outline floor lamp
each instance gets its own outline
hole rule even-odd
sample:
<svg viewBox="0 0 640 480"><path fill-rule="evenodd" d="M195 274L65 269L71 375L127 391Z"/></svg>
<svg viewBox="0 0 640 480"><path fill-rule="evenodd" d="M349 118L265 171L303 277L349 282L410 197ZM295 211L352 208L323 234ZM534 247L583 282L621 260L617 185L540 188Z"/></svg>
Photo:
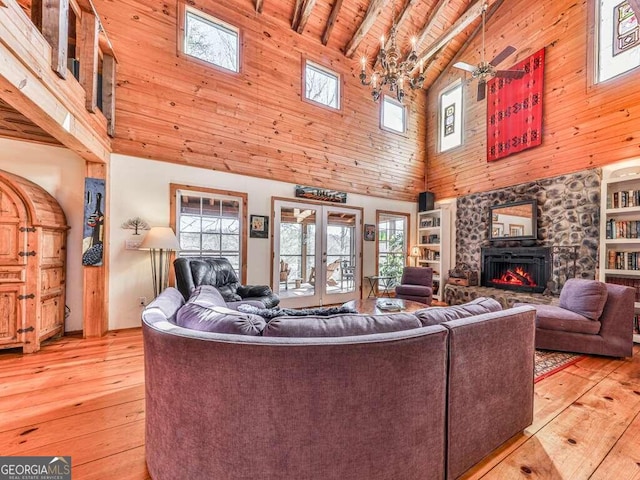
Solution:
<svg viewBox="0 0 640 480"><path fill-rule="evenodd" d="M169 270L171 257L171 252L180 250L179 243L173 231L170 227L152 227L146 235L140 246L140 249L148 249L150 254L153 281L154 295L156 297L167 287Z"/></svg>

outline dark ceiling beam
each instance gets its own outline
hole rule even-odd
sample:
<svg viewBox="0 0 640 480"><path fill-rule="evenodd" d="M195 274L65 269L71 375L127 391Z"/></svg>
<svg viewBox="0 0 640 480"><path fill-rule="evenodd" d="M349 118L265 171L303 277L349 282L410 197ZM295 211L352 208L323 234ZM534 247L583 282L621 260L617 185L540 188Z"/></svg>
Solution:
<svg viewBox="0 0 640 480"><path fill-rule="evenodd" d="M292 29L296 29L299 22L302 7L303 1L304 0L296 0L292 22Z"/></svg>
<svg viewBox="0 0 640 480"><path fill-rule="evenodd" d="M330 37L332 31L339 13L342 6L343 0L336 0L333 6L322 37L322 43L326 46Z"/></svg>
<svg viewBox="0 0 640 480"><path fill-rule="evenodd" d="M377 19L385 5L386 0L371 0L364 18L362 22L351 39L345 47L345 56L352 58L356 50Z"/></svg>
<svg viewBox="0 0 640 480"><path fill-rule="evenodd" d="M302 8L300 10L300 15L298 18L298 25L294 26L294 30L299 33L303 32L305 27L311 16L311 12L316 4L316 0L305 0L302 4Z"/></svg>
<svg viewBox="0 0 640 480"><path fill-rule="evenodd" d="M470 6L460 18L428 47L418 54L418 60L417 65L421 63L425 63L436 54L436 52L459 34L481 15L486 0L477 0L474 4ZM490 3L495 3L495 1Z"/></svg>
<svg viewBox="0 0 640 480"><path fill-rule="evenodd" d="M263 4L263 0L255 0L255 11L259 13L262 13Z"/></svg>

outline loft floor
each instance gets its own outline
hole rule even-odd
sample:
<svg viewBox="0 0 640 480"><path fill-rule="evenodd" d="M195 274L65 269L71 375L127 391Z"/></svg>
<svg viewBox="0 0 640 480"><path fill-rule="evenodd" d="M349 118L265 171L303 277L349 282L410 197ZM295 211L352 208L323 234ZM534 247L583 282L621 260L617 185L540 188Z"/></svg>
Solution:
<svg viewBox="0 0 640 480"><path fill-rule="evenodd" d="M39 353L28 355L7 351L0 352L0 451L2 455L71 455L74 479L149 479L144 460L144 375L142 337L139 329L112 332L100 339L64 338L47 343ZM640 346L635 346L633 359L586 358L535 385L535 422L521 435L516 436L469 472L464 479L510 479L579 480L640 479L640 351Z"/></svg>

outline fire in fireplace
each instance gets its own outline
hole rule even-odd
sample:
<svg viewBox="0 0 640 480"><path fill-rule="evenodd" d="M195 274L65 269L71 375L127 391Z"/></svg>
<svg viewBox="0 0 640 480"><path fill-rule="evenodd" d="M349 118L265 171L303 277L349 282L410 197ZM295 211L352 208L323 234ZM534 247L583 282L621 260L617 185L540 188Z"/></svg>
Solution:
<svg viewBox="0 0 640 480"><path fill-rule="evenodd" d="M482 286L529 292L543 292L550 277L551 253L549 247L517 247L515 248L482 248Z"/></svg>
<svg viewBox="0 0 640 480"><path fill-rule="evenodd" d="M510 268L505 272L498 278L490 279L494 284L498 283L502 284L524 286L529 286L533 287L537 286L532 276L520 266L516 266L515 268Z"/></svg>

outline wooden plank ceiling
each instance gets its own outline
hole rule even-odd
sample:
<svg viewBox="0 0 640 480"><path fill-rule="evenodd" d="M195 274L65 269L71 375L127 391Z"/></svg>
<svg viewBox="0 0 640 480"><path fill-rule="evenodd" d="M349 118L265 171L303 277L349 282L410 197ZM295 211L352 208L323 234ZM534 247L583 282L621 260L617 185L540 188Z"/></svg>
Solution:
<svg viewBox="0 0 640 480"><path fill-rule="evenodd" d="M12 138L54 145L61 145L61 143L7 103L0 99L0 137Z"/></svg>
<svg viewBox="0 0 640 480"><path fill-rule="evenodd" d="M310 39L317 40L328 47L339 51L347 57L359 61L363 55L367 57L369 73L380 50L381 36L385 37L387 47L389 43L389 33L395 17L397 27L397 43L405 55L409 52L412 38L416 39L416 49L419 58L424 60L426 69L424 88L428 89L467 43L470 37L477 33L481 20L482 5L489 7L500 5L500 0L253 0L253 9L261 14L268 15L289 23L292 29ZM246 7L246 0L229 0L240 8ZM487 56L491 58L492 51L488 47Z"/></svg>

